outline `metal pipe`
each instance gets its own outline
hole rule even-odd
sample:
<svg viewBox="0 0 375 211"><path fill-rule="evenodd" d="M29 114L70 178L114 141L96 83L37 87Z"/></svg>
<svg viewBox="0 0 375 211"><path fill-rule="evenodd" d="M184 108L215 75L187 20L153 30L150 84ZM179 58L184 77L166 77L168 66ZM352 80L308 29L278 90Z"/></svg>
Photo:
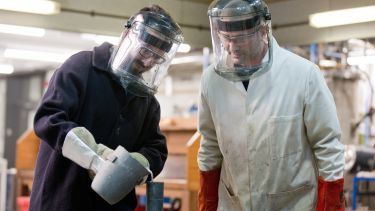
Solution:
<svg viewBox="0 0 375 211"><path fill-rule="evenodd" d="M150 181L146 183L146 211L163 211L163 207L164 191L164 183L162 182L156 182Z"/></svg>

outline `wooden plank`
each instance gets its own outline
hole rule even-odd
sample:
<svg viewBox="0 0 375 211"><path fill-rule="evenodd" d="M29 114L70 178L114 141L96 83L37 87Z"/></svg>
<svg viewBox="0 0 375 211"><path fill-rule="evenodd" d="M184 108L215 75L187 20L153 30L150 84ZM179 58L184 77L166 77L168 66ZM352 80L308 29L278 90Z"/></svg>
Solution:
<svg viewBox="0 0 375 211"><path fill-rule="evenodd" d="M19 170L33 170L35 166L40 142L33 129L28 129L28 130L24 132L22 136L17 140L16 147L16 168Z"/></svg>
<svg viewBox="0 0 375 211"><path fill-rule="evenodd" d="M164 131L162 132L166 135L167 141L167 143L169 154L182 154L186 155L187 153L187 149L186 144L194 133L196 131L194 130L180 130L178 131Z"/></svg>
<svg viewBox="0 0 375 211"><path fill-rule="evenodd" d="M198 191L199 189L199 170L197 160L198 148L199 150L201 136L199 132L196 132L191 138L187 144L188 151L187 156L187 173L188 189L191 191Z"/></svg>

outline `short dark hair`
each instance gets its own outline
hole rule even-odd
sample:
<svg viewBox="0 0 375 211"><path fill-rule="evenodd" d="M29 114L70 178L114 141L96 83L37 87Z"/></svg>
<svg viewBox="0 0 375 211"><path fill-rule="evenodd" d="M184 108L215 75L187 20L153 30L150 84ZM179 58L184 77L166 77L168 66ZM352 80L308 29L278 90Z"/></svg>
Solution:
<svg viewBox="0 0 375 211"><path fill-rule="evenodd" d="M179 25L173 19L168 12L167 12L162 8L159 5L153 4L152 5L145 7L141 9L135 14L131 17L130 17L125 26L126 28L130 28L134 23L138 15L139 16L143 16L143 18L142 23L146 25L151 28L160 32L165 36L169 37L179 42L182 42L183 38L182 31Z"/></svg>
<svg viewBox="0 0 375 211"><path fill-rule="evenodd" d="M163 8L158 5L154 4L151 5L146 7L145 7L139 10L139 12L149 11L152 12L158 13L168 17L168 18L172 19L169 13L164 10Z"/></svg>

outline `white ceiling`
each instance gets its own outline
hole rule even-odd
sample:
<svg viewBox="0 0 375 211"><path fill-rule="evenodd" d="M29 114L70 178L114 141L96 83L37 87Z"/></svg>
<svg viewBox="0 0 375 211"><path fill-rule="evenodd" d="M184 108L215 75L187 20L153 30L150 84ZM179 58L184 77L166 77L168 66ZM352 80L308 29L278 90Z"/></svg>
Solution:
<svg viewBox="0 0 375 211"><path fill-rule="evenodd" d="M208 19L206 15L209 0L124 0L59 0L62 10L60 14L48 16L13 12L0 10L0 24L9 24L39 27L48 29L46 35L42 38L34 38L0 33L0 63L8 62L14 64L17 71L25 71L41 69L54 69L59 64L5 59L3 53L5 48L16 48L41 50L57 52L71 52L75 50L89 49L98 44L91 41L81 39L80 33L94 33L104 35L119 36L126 19L142 7L151 3L159 4L168 11L171 15L182 27L185 37L185 42L198 49L211 45ZM281 45L295 45L342 40L353 38L375 37L375 22L321 29L314 29L308 25L308 15L316 12L375 4L374 0L288 0L274 0L270 5L272 15L273 33Z"/></svg>

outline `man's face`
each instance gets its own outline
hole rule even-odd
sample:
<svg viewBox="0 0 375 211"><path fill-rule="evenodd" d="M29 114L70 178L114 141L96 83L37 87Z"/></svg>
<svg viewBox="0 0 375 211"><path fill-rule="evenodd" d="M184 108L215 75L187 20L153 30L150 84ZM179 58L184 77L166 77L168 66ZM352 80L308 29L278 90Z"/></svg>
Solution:
<svg viewBox="0 0 375 211"><path fill-rule="evenodd" d="M262 31L257 28L259 27L254 27L254 28L241 31L233 31L229 32L227 31L218 31L219 36L224 47L230 56L234 64L234 65L245 66L249 66L249 64L253 64L257 62L261 59L264 47L264 43L262 40Z"/></svg>
<svg viewBox="0 0 375 211"><path fill-rule="evenodd" d="M157 64L162 64L165 60L166 59L162 56L165 52L157 48L150 45L144 45L139 48L137 52L134 52L134 61L132 65L132 67L137 74L135 75L140 75L145 72L149 70Z"/></svg>

